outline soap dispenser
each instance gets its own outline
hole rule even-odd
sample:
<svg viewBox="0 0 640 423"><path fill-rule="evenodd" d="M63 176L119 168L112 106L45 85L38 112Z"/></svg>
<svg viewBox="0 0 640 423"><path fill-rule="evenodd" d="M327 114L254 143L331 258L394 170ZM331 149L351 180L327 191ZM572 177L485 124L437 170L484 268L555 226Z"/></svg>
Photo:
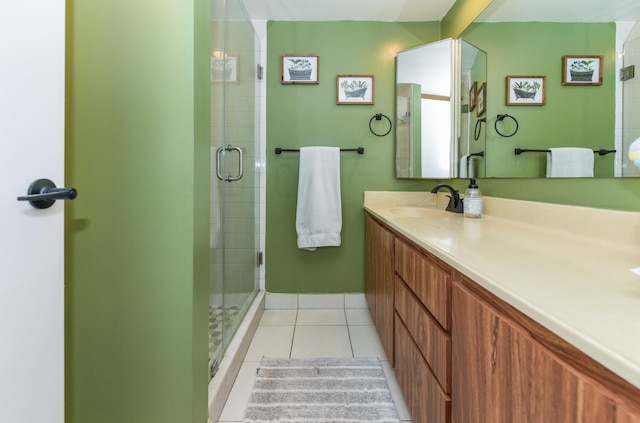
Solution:
<svg viewBox="0 0 640 423"><path fill-rule="evenodd" d="M479 189L475 179L470 179L470 183L464 195L463 208L464 217L469 218L481 218L482 212L482 197Z"/></svg>

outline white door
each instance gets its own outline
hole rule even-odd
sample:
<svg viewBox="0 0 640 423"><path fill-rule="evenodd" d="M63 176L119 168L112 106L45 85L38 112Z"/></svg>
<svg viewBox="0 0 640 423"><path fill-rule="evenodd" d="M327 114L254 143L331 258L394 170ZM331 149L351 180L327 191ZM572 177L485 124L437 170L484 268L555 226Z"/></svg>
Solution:
<svg viewBox="0 0 640 423"><path fill-rule="evenodd" d="M50 208L43 210L35 209L26 201L17 201L17 197L25 195L30 184L40 178L52 179L61 188L64 184L64 102L65 0L1 0L0 5L0 422L24 423L31 422L62 423L64 419L64 253L63 247L64 201L58 201Z"/></svg>

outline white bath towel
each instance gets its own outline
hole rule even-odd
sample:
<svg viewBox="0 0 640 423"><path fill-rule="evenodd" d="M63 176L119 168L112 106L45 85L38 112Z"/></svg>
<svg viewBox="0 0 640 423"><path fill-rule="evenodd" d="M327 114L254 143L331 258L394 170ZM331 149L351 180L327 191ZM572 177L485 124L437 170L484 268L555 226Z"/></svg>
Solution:
<svg viewBox="0 0 640 423"><path fill-rule="evenodd" d="M547 178L560 177L594 177L594 153L592 149L582 148L566 147L564 148L550 148L547 154Z"/></svg>
<svg viewBox="0 0 640 423"><path fill-rule="evenodd" d="M298 248L312 251L319 247L341 245L341 230L342 226L340 180L340 148L328 147L302 147L300 154L296 223L297 239Z"/></svg>

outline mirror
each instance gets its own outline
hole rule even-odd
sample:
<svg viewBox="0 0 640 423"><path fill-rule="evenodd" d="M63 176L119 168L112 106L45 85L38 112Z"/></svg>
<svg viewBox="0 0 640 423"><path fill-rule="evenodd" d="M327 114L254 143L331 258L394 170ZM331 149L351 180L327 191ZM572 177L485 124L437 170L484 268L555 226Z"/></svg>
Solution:
<svg viewBox="0 0 640 423"><path fill-rule="evenodd" d="M636 68L640 73L640 22L632 30L624 44L623 73L620 79L626 79L622 84L627 84L625 91L623 91L622 102L622 109L627 117L640 116L640 95L631 95L635 90L636 94L640 88L640 74L635 75ZM640 127L638 127L636 119L622 118L622 137L621 143L622 149L621 170L619 175L617 172L615 176L632 177L630 176L640 177Z"/></svg>
<svg viewBox="0 0 640 423"><path fill-rule="evenodd" d="M401 178L428 179L445 179L457 177L484 177L485 132L481 121L486 105L486 53L466 41L458 39L446 39L400 52L397 56L396 71L396 177Z"/></svg>
<svg viewBox="0 0 640 423"><path fill-rule="evenodd" d="M564 2L545 2L544 6L528 9L519 6L512 0L496 0L462 33L465 39L483 48L491 57L488 68L488 102L487 106L485 176L489 178L546 178L547 149L557 147L581 147L594 150L593 175L599 177L640 176L640 171L629 158L630 144L640 136L640 128L628 117L640 114L640 98L637 94L640 74L623 82L619 79L621 69L633 65L640 70L640 56L637 52L640 41L640 24L636 24L640 16L631 10L618 16L609 13L621 7L618 0L598 6L597 18L605 17L609 22L596 22L591 19L571 22L573 13L588 13L587 9L568 0ZM603 56L602 84L585 85L567 84L563 77L563 56L576 56L580 55ZM509 104L507 80L512 76L546 77L546 101L542 104ZM516 148L538 150L519 155L515 154ZM628 5L640 10L635 2L625 1ZM499 116L506 114L514 118L499 120ZM616 151L600 156L599 150ZM561 16L564 22L548 22ZM510 136L501 136L499 132Z"/></svg>

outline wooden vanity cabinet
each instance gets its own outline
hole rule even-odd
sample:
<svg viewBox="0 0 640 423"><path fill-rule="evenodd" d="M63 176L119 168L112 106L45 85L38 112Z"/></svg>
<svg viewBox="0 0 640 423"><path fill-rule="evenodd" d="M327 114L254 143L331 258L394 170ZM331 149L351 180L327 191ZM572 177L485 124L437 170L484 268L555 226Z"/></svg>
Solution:
<svg viewBox="0 0 640 423"><path fill-rule="evenodd" d="M394 336L393 295L394 263L394 235L369 215L366 215L365 226L365 296L371 316L388 359L393 367L394 364Z"/></svg>
<svg viewBox="0 0 640 423"><path fill-rule="evenodd" d="M365 294L377 329L409 409L415 422L446 423L640 423L640 390L622 379L553 333L399 234L367 215L366 220L366 271Z"/></svg>
<svg viewBox="0 0 640 423"><path fill-rule="evenodd" d="M461 275L452 287L452 423L492 422L499 423L524 422L586 423L622 423L637 422L638 416L626 408L629 399L621 397L614 387L620 385L622 393L637 396L639 391L599 365L594 361L539 325L487 292ZM582 367L575 368L572 363L579 363ZM637 400L632 397L630 402L638 404Z"/></svg>

